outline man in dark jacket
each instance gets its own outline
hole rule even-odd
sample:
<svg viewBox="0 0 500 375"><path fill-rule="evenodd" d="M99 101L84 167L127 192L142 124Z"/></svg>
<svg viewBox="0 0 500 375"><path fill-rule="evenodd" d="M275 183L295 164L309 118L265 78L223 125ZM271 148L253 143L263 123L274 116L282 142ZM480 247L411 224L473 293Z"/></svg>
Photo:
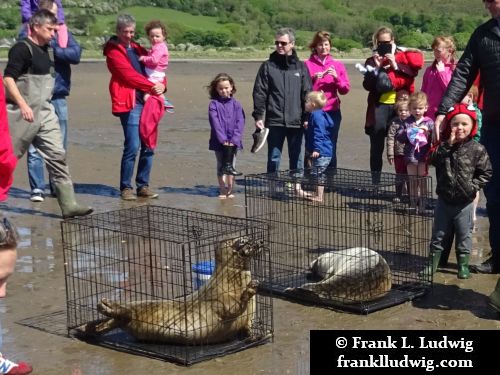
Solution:
<svg viewBox="0 0 500 375"><path fill-rule="evenodd" d="M481 25L473 33L464 52L457 65L449 85L438 109L438 115L435 122L435 136L439 137L440 126L448 109L461 100L467 93L480 71L480 83L484 88L483 119L481 133L481 142L485 147L489 155L493 169L493 177L484 190L487 201L487 210L490 223L489 238L493 256L481 265L471 266L471 270L483 273L500 273L500 107L497 100L500 95L500 0L483 0L485 6L493 18Z"/></svg>
<svg viewBox="0 0 500 375"><path fill-rule="evenodd" d="M276 51L271 54L268 60L262 64L256 77L253 92L254 110L252 115L255 120L255 126L260 129L269 128L269 134L267 138L268 150L267 173L274 172L279 170L283 145L286 137L289 156L289 169L302 168L301 154L304 126L307 118L304 109L306 94L312 89L312 83L306 66L298 57L294 49L295 41L294 31L288 27L277 30L275 42Z"/></svg>
<svg viewBox="0 0 500 375"><path fill-rule="evenodd" d="M68 119L67 96L69 96L71 85L71 64L79 64L81 56L81 48L70 32L68 32L68 42L67 47L63 48L59 46L57 34L49 44L54 53L55 75L55 84L51 103L53 104L60 126L64 149L67 150L67 131ZM31 192L30 200L34 202L43 202L45 185L44 174L44 163L43 159L32 145L28 149L27 163L28 165L28 173ZM40 2L40 8L49 10L56 16L58 8L55 0L44 0ZM24 29L20 37L26 37L26 32ZM51 194L55 194L53 187L51 183Z"/></svg>

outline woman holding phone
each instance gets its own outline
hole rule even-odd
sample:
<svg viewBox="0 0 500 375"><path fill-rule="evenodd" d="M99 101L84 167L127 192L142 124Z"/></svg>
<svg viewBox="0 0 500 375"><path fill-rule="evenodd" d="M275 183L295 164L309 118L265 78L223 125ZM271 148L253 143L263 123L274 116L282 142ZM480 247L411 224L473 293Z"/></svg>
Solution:
<svg viewBox="0 0 500 375"><path fill-rule="evenodd" d="M370 169L372 173L372 181L378 184L382 168L384 147L388 124L394 115L393 107L396 101L396 95L398 91L405 90L412 94L414 90L414 80L424 63L423 54L417 50L410 50L399 47L395 44L394 35L391 29L387 27L380 27L373 35L373 55L365 61L365 65L376 69L368 69L364 76L363 87L369 92L365 126L365 132L370 138Z"/></svg>

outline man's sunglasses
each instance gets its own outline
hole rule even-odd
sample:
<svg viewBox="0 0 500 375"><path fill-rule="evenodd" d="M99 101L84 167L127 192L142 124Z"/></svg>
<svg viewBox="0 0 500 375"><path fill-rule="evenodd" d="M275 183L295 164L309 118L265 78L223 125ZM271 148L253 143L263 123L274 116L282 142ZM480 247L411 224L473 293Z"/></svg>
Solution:
<svg viewBox="0 0 500 375"><path fill-rule="evenodd" d="M290 42L279 41L275 41L275 45L277 46L281 46L283 47L287 46Z"/></svg>

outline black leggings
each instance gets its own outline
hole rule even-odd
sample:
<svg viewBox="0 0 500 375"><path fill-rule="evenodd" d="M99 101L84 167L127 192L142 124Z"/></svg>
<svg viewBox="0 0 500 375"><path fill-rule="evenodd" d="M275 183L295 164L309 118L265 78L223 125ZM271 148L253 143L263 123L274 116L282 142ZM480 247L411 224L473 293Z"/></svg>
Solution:
<svg viewBox="0 0 500 375"><path fill-rule="evenodd" d="M384 104L378 103L375 108L375 122L369 134L370 138L370 170L372 171L378 172L382 171L383 161L383 155L388 125L394 114L393 105L391 104Z"/></svg>

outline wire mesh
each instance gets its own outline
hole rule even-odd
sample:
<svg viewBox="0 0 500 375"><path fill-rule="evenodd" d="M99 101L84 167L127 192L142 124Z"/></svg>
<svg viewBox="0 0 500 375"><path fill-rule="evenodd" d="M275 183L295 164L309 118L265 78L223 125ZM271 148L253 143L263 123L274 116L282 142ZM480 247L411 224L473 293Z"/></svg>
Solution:
<svg viewBox="0 0 500 375"><path fill-rule="evenodd" d="M268 225L261 221L229 217L149 205L63 221L61 225L64 251L67 304L67 327L70 334L98 344L129 352L172 361L187 365L269 341L273 336L272 301L269 296L255 294L257 283L270 278L270 255L268 247ZM207 270L199 269L201 265L210 266Z"/></svg>
<svg viewBox="0 0 500 375"><path fill-rule="evenodd" d="M416 177L410 180L405 176L388 173L376 173L341 168L328 171L322 176L310 169L251 175L245 177L246 216L250 218L268 221L270 225L270 247L273 278L262 287L276 294L293 300L310 302L358 313L367 313L398 304L425 294L431 286L432 278L425 270L429 262L429 243L432 227L432 181L430 177ZM378 279L373 270L385 262L389 269L379 269ZM324 191L322 202L314 201L320 188ZM419 188L419 194L415 194L415 187Z"/></svg>

